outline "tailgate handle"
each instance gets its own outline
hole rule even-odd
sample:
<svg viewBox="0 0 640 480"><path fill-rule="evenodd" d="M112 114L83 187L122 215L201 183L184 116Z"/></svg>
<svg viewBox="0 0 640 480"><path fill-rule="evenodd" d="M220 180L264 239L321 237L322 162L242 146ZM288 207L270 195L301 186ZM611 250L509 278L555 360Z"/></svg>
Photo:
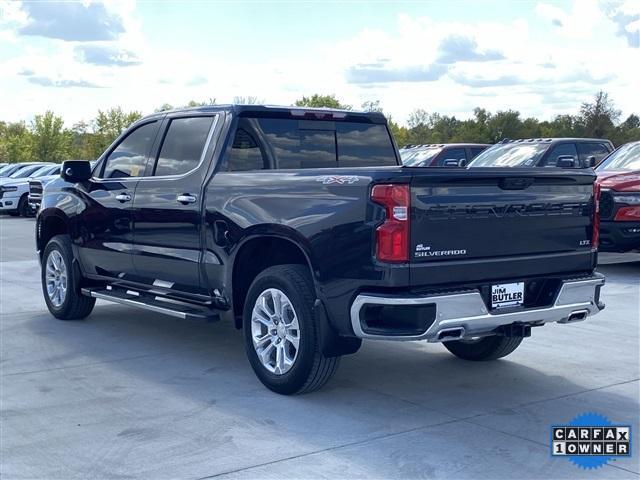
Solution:
<svg viewBox="0 0 640 480"><path fill-rule="evenodd" d="M499 187L504 190L522 190L527 188L534 183L534 178L502 178L499 183Z"/></svg>

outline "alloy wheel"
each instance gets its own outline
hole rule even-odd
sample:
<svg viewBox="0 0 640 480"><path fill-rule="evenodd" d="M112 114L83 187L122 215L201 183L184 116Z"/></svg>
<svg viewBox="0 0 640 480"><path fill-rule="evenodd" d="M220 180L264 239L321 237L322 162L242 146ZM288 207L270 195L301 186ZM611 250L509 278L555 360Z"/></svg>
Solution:
<svg viewBox="0 0 640 480"><path fill-rule="evenodd" d="M64 302L66 297L68 279L66 266L61 254L58 250L52 250L47 258L45 266L46 270L46 284L47 294L52 305L57 308L61 306Z"/></svg>
<svg viewBox="0 0 640 480"><path fill-rule="evenodd" d="M300 340L300 329L297 315L290 299L281 290L270 288L263 291L256 299L251 316L251 330L254 349L262 365L270 372L277 375L285 374L292 368L298 355Z"/></svg>

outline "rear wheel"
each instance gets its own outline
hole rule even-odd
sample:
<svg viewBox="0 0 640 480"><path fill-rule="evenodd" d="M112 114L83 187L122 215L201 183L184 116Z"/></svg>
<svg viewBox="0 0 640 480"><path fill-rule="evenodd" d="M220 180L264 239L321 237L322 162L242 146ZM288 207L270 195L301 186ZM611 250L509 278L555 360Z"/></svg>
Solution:
<svg viewBox="0 0 640 480"><path fill-rule="evenodd" d="M80 293L81 277L77 268L73 262L73 255L70 238L66 235L57 235L52 238L45 248L42 259L41 278L43 292L46 304L52 315L59 319L66 320L82 319L90 314L95 304L95 298L87 297Z"/></svg>
<svg viewBox="0 0 640 480"><path fill-rule="evenodd" d="M522 337L489 336L471 340L460 340L443 342L444 346L452 353L458 357L466 360L477 361L482 361L495 360L506 356L513 352L521 343L523 339Z"/></svg>
<svg viewBox="0 0 640 480"><path fill-rule="evenodd" d="M243 326L246 351L253 370L264 385L273 391L282 394L295 394L306 393L320 388L330 379L337 369L340 357L326 357L320 352L319 334L313 308L315 297L312 281L306 268L299 265L280 265L266 269L256 277L249 290L245 303L243 315Z"/></svg>

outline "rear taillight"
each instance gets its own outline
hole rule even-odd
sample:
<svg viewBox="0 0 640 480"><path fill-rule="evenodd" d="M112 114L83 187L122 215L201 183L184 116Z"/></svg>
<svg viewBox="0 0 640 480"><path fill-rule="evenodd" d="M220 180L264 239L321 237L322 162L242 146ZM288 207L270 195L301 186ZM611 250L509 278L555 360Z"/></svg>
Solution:
<svg viewBox="0 0 640 480"><path fill-rule="evenodd" d="M399 263L408 261L410 226L410 194L409 185L403 184L383 184L372 187L371 200L385 207L386 217L384 223L376 229L376 259L382 262Z"/></svg>
<svg viewBox="0 0 640 480"><path fill-rule="evenodd" d="M640 207L627 206L625 207L620 207L616 213L614 220L617 221L631 221L640 222Z"/></svg>
<svg viewBox="0 0 640 480"><path fill-rule="evenodd" d="M592 234L591 245L593 249L597 249L599 244L599 238L600 216L600 192L601 194L600 184L596 181L593 185L594 208L593 212L592 227Z"/></svg>

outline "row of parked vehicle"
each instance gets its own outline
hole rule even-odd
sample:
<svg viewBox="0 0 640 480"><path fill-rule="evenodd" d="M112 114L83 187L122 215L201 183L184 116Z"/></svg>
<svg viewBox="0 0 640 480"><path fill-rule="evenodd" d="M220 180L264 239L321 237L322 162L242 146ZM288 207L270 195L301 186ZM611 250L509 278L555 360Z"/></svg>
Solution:
<svg viewBox="0 0 640 480"><path fill-rule="evenodd" d="M469 168L486 167L523 167L595 168L601 188L600 211L600 250L622 252L640 248L640 142L631 142L615 150L610 140L587 138L539 138L535 139L504 140L495 145L463 143L447 144L408 145L399 150L404 165L414 167L465 167Z"/></svg>
<svg viewBox="0 0 640 480"><path fill-rule="evenodd" d="M49 162L26 162L28 163L0 164L0 212L4 212L14 216L29 216L34 214L39 207L43 189L43 185L56 178L60 175L61 165Z"/></svg>

